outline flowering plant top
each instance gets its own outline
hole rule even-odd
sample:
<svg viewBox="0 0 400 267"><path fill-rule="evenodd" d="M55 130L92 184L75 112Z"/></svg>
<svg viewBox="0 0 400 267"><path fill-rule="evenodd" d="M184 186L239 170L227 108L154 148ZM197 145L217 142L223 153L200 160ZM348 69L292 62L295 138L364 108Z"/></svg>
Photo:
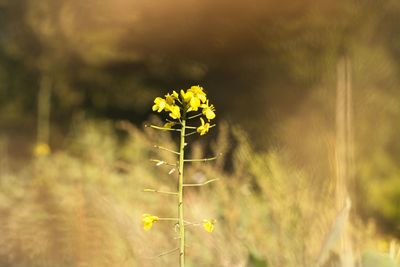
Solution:
<svg viewBox="0 0 400 267"><path fill-rule="evenodd" d="M214 105L210 104L206 94L203 88L197 85L198 86L193 86L185 91L181 90L178 94L176 91L166 94L164 98L158 97L154 100L154 104L152 110L160 113L164 112L168 113L169 117L164 125L164 129L174 129L175 125L181 124L182 120L193 119L199 117L200 125L195 130L201 135L206 134L213 125L210 125L211 120L215 119L216 115Z"/></svg>

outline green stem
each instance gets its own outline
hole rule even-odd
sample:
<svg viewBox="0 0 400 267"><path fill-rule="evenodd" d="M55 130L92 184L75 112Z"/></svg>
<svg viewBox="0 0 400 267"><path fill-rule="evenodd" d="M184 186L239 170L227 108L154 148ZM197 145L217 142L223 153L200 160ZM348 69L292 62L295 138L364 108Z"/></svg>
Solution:
<svg viewBox="0 0 400 267"><path fill-rule="evenodd" d="M159 217L158 220L161 221L178 221L178 218L173 218Z"/></svg>
<svg viewBox="0 0 400 267"><path fill-rule="evenodd" d="M151 189L145 189L142 191L147 192L149 192L158 193L172 195L178 195L178 193L176 192L171 192L159 190Z"/></svg>
<svg viewBox="0 0 400 267"><path fill-rule="evenodd" d="M217 156L208 158L196 159L185 159L185 162L204 162L216 160L219 157Z"/></svg>
<svg viewBox="0 0 400 267"><path fill-rule="evenodd" d="M180 267L185 267L185 226L184 215L183 190L184 178L183 174L184 166L184 154L185 140L186 118L186 114L184 113L181 121L182 125L180 139L179 163L179 171L178 194L178 208L179 226L180 248L179 246L180 254Z"/></svg>
<svg viewBox="0 0 400 267"><path fill-rule="evenodd" d="M184 187L188 187L192 186L190 187L199 186L203 186L209 183L219 180L218 178L210 180L209 180L203 183L189 184L183 184Z"/></svg>
<svg viewBox="0 0 400 267"><path fill-rule="evenodd" d="M174 154L179 155L179 152L174 151L170 149L160 146L156 145L154 145L154 147L159 149L162 150L170 152Z"/></svg>
<svg viewBox="0 0 400 267"><path fill-rule="evenodd" d="M180 129L171 128L167 128L153 125L145 125L145 127L149 127L155 129L165 131L180 131Z"/></svg>
<svg viewBox="0 0 400 267"><path fill-rule="evenodd" d="M195 115L194 115L187 118L188 120L199 117L203 115L204 114L200 113Z"/></svg>

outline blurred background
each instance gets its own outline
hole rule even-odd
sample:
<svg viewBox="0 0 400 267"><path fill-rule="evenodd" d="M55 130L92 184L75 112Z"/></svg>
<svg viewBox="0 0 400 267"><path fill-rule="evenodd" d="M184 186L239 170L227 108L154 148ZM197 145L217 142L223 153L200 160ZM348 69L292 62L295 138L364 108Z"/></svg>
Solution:
<svg viewBox="0 0 400 267"><path fill-rule="evenodd" d="M217 109L217 125L207 137L191 136L189 153L193 158L223 153L215 162L187 166L187 180L200 182L210 178L219 178L218 183L186 192L187 215L193 222L212 217L219 220L212 235L194 227L188 230L188 266L399 266L400 258L400 71L400 2L396 0L327 0L323 1L261 0L238 1L184 0L139 1L135 0L60 0L56 1L0 0L0 266L178 266L177 254L157 256L177 246L173 225L159 222L150 232L143 232L140 219L143 212L171 218L176 212L174 198L141 192L145 188L175 189L177 181L167 168L155 166L149 159L175 159L152 148L154 144L175 148L177 139L172 135L144 128L144 123L162 124L161 118L151 111L154 98L175 90L185 89L198 84L202 86Z"/></svg>

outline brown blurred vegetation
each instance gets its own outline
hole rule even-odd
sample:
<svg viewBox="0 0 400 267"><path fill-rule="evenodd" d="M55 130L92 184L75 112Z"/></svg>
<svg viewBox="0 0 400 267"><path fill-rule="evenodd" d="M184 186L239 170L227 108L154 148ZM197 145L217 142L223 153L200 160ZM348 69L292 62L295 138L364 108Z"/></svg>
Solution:
<svg viewBox="0 0 400 267"><path fill-rule="evenodd" d="M195 1L84 0L54 1L0 0L0 221L5 222L0 228L0 265L11 266L150 266L145 255L171 247L170 227L161 225L162 234L144 234L137 223L145 207L156 207L160 199L139 192L143 187L164 185L171 182L165 174L146 166L154 136L136 129L129 135L114 126L116 121L128 120L136 126L149 119L153 98L170 90L197 84L204 86L217 108L218 124L227 121L229 126L224 126L193 151L211 152L215 146L227 151L226 162L218 162L203 169L190 169L193 175L198 172L221 177L220 184L189 196L194 215L208 210L220 218L219 231L212 237L193 231L192 261L204 262L204 266L242 266L268 261L271 266L310 266L338 211L333 202L336 141L335 114L338 61L345 56L351 63L355 160L354 181L348 186L352 200L353 239L357 257L362 257L364 248L381 249L380 242L400 237L400 140L400 80L400 24L400 5L397 0L279 1ZM50 90L50 144L55 153L48 158L34 159L31 152L40 132L37 128L40 92L45 87ZM162 257L154 265L174 266L173 257ZM203 245L215 249L209 254L201 255ZM111 120L105 126L97 120ZM167 214L168 207L159 211Z"/></svg>
<svg viewBox="0 0 400 267"><path fill-rule="evenodd" d="M162 155L151 147L154 142L173 148L174 143L169 136L150 130L145 132L125 122L118 126L129 133L121 144L110 121L98 122L79 121L66 149L51 156L33 161L20 172L2 177L0 211L2 222L1 226L0 257L3 266L177 266L177 257L173 255L157 257L159 253L175 248L177 244L172 223L156 223L150 232L143 231L140 221L141 214L147 212L167 217L174 213L176 208L173 199L168 196L142 192L143 188L159 188L167 191L175 187L175 180L164 167L156 167L146 158L171 158L169 154ZM187 170L187 181L200 182L213 177L221 179L210 187L186 191L187 219L195 221L205 217L214 217L218 219L217 229L213 235L195 227L188 230L188 266L312 266L319 253L325 238L329 233L335 240L341 234L332 230L331 226L336 217L333 188L329 185L334 183L333 178L326 179L319 188L302 172L289 167L288 162L276 152L262 153L254 152L242 131L236 128L231 135L227 124L221 124L222 132L210 149L222 152L233 142L238 142L232 153L236 165L230 172L223 171L228 159L223 157L216 162L205 165L193 163ZM354 218L351 232L356 254L356 261L365 264L364 257L369 249L379 250L389 255L388 239L377 234L373 222L367 225ZM333 248L328 267L337 264L338 251ZM196 157L206 153L203 147L197 144L191 156ZM393 243L392 247L398 250L399 246Z"/></svg>

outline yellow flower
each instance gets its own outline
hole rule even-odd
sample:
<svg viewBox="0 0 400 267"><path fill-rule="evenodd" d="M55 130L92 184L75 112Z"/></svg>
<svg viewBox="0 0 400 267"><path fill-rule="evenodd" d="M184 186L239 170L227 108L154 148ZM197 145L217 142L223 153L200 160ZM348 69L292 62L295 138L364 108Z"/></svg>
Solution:
<svg viewBox="0 0 400 267"><path fill-rule="evenodd" d="M216 116L215 112L215 107L212 105L209 106L209 102L207 99L206 103L201 105L203 115L205 115L208 120L209 121L215 118Z"/></svg>
<svg viewBox="0 0 400 267"><path fill-rule="evenodd" d="M187 91L193 93L194 97L196 97L201 100L202 103L206 102L206 94L207 93L203 92L203 88L197 85L198 86L191 86L191 88Z"/></svg>
<svg viewBox="0 0 400 267"><path fill-rule="evenodd" d="M203 91L203 88L202 88L198 86L193 86L185 92L181 89L181 94L182 98L185 103L188 103L188 107L187 112L193 111L197 111L198 109L201 105L202 102L203 104L206 100L206 95Z"/></svg>
<svg viewBox="0 0 400 267"><path fill-rule="evenodd" d="M194 94L192 92L188 91L185 94L184 90L181 90L180 93L184 102L188 103L193 98Z"/></svg>
<svg viewBox="0 0 400 267"><path fill-rule="evenodd" d="M143 229L147 231L151 229L154 223L155 222L159 220L159 218L160 217L149 214L143 214L142 217Z"/></svg>
<svg viewBox="0 0 400 267"><path fill-rule="evenodd" d="M172 95L175 99L178 99L179 97L179 95L174 89Z"/></svg>
<svg viewBox="0 0 400 267"><path fill-rule="evenodd" d="M179 96L177 92L175 91L174 90L172 94L167 93L169 94L165 95L166 103L169 105L173 105L175 104L175 100L178 99Z"/></svg>
<svg viewBox="0 0 400 267"><path fill-rule="evenodd" d="M168 122L164 124L164 128L170 129L177 124L174 122Z"/></svg>
<svg viewBox="0 0 400 267"><path fill-rule="evenodd" d="M51 150L48 144L44 143L38 143L34 148L34 155L38 157L44 156L48 156L51 152Z"/></svg>
<svg viewBox="0 0 400 267"><path fill-rule="evenodd" d="M203 222L203 227L206 231L210 233L213 232L215 227L216 221L215 219L204 219Z"/></svg>
<svg viewBox="0 0 400 267"><path fill-rule="evenodd" d="M166 108L167 104L166 100L160 97L157 97L154 101L155 104L153 105L152 110L155 111L160 112Z"/></svg>
<svg viewBox="0 0 400 267"><path fill-rule="evenodd" d="M200 99L196 97L192 97L189 103L189 107L187 111L189 112L190 111L197 111L201 104Z"/></svg>
<svg viewBox="0 0 400 267"><path fill-rule="evenodd" d="M171 113L168 115L174 119L179 119L181 117L180 108L179 106L175 105L168 105L166 109L171 112Z"/></svg>
<svg viewBox="0 0 400 267"><path fill-rule="evenodd" d="M207 133L209 131L210 125L209 123L205 123L203 119L204 118L200 118L201 122L201 127L200 125L197 129L197 132L201 135L203 135Z"/></svg>

